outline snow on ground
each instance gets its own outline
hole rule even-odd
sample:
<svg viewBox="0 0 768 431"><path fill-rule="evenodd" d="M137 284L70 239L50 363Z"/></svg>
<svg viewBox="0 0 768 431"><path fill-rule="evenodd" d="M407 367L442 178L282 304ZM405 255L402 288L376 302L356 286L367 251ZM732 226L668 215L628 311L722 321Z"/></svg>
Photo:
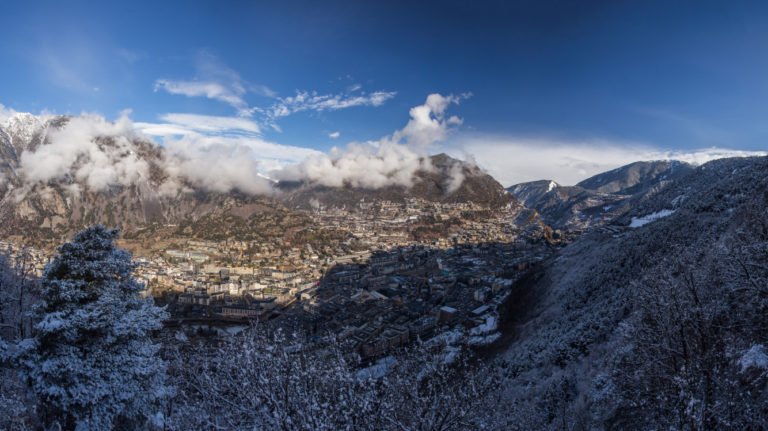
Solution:
<svg viewBox="0 0 768 431"><path fill-rule="evenodd" d="M455 330L448 331L441 333L430 339L426 344L434 346L443 345L452 345L461 340L463 335L459 329L453 329Z"/></svg>
<svg viewBox="0 0 768 431"><path fill-rule="evenodd" d="M441 363L446 364L453 364L456 360L461 350L460 346L446 346L443 351L441 357Z"/></svg>
<svg viewBox="0 0 768 431"><path fill-rule="evenodd" d="M754 345L740 358L738 362L741 367L741 372L743 372L750 368L756 368L764 370L768 370L768 356L763 345Z"/></svg>
<svg viewBox="0 0 768 431"><path fill-rule="evenodd" d="M396 360L392 356L388 356L377 360L375 364L366 368L362 369L357 372L357 376L358 380L377 379L383 377L391 372L397 364Z"/></svg>
<svg viewBox="0 0 768 431"><path fill-rule="evenodd" d="M553 181L550 181L549 186L548 184L547 192L549 192L553 190L557 185L557 183Z"/></svg>
<svg viewBox="0 0 768 431"><path fill-rule="evenodd" d="M490 315L484 315L485 323L481 324L476 327L471 329L470 334L474 336L477 335L487 334L497 329L497 320L496 316Z"/></svg>
<svg viewBox="0 0 768 431"><path fill-rule="evenodd" d="M679 195L671 201L671 204L676 207L677 207L684 202L683 201L686 199L686 196L684 195Z"/></svg>
<svg viewBox="0 0 768 431"><path fill-rule="evenodd" d="M470 337L468 343L471 345L476 346L487 345L492 343L498 339L502 335L498 332L489 335L483 336L476 336Z"/></svg>
<svg viewBox="0 0 768 431"><path fill-rule="evenodd" d="M669 210L665 209L645 216L639 217L633 217L629 226L631 228L635 228L639 227L663 217L665 217L674 213L674 210Z"/></svg>
<svg viewBox="0 0 768 431"><path fill-rule="evenodd" d="M470 336L468 343L475 346L491 344L501 336L500 332L495 332L498 326L498 318L493 315L489 314L484 316L485 322L470 330Z"/></svg>

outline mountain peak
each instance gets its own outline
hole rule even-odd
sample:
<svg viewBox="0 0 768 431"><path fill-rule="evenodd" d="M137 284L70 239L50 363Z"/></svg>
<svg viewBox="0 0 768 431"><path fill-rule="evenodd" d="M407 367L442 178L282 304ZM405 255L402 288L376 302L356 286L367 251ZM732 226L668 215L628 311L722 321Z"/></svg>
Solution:
<svg viewBox="0 0 768 431"><path fill-rule="evenodd" d="M284 194L281 196L289 206L308 209L310 200L331 207L343 207L350 208L362 199L374 199L401 202L408 198L417 198L435 202L450 203L461 203L470 202L490 208L501 208L514 200L496 180L473 164L456 159L444 153L428 156L432 169L415 171L412 183L407 186L395 185L372 189L351 186L331 187L308 183L280 183Z"/></svg>

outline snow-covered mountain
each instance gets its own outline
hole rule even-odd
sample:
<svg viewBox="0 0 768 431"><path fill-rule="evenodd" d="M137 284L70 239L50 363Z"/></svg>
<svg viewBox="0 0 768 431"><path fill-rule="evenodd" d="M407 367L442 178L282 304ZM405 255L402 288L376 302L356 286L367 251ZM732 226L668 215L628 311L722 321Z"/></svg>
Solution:
<svg viewBox="0 0 768 431"><path fill-rule="evenodd" d="M637 162L591 177L573 186L561 186L551 180L544 180L518 184L508 188L509 192L525 205L538 211L545 222L554 228L567 230L582 229L604 225L674 181L684 177L694 170L694 166L678 161L652 161L648 162Z"/></svg>
<svg viewBox="0 0 768 431"><path fill-rule="evenodd" d="M650 189L657 189L670 182L683 177L693 171L694 167L688 163L672 160L662 160L660 161L639 161L596 175L578 183L577 186L600 193L611 193L633 195L644 192Z"/></svg>
<svg viewBox="0 0 768 431"><path fill-rule="evenodd" d="M768 157L715 160L692 170L631 207L615 224L629 229L620 234L596 230L586 234L557 253L518 284L513 315L506 316L515 326L515 341L505 346L504 365L509 372L506 382L507 403L523 429L555 429L567 421L576 420L583 429L679 429L680 424L707 424L699 429L751 429L768 418L764 400L765 369L755 365L754 352L761 352L768 332L763 313L768 305L765 287L768 271L762 261L768 257L768 225L764 216L768 208ZM623 185L619 191L635 185Z"/></svg>

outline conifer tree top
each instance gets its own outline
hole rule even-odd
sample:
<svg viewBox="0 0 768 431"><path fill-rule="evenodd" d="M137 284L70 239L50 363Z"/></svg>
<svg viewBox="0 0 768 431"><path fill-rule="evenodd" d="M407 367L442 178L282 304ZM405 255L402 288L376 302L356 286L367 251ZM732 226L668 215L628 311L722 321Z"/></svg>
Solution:
<svg viewBox="0 0 768 431"><path fill-rule="evenodd" d="M152 342L152 332L160 329L167 314L163 308L155 306L152 298L143 298L138 294L145 287L133 278L134 265L129 252L116 248L114 241L120 231L97 225L76 234L72 242L66 243L58 248L59 253L47 267L42 281L41 304L35 311L35 337L22 343L21 364L48 417L65 424L65 428L92 429L109 429L119 422L139 424L156 413L158 402L166 395L164 362L158 356L159 345Z"/></svg>

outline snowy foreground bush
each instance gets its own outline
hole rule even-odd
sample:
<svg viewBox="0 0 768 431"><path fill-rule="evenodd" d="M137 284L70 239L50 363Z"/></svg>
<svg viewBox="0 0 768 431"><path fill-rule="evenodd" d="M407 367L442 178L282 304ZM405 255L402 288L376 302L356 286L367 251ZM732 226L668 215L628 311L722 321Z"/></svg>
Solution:
<svg viewBox="0 0 768 431"><path fill-rule="evenodd" d="M207 350L191 346L197 352L190 354L179 353L171 368L175 370L174 381L178 383L178 395L168 410L168 428L175 430L199 429L340 430L440 430L503 429L489 422L487 400L495 388L495 381L479 367L470 366L467 355L449 362L440 346L419 345L394 357L389 357L367 368L354 367L340 345L333 341L309 344L303 341L304 337L286 336L279 330L270 334L262 328L254 328L222 346Z"/></svg>

